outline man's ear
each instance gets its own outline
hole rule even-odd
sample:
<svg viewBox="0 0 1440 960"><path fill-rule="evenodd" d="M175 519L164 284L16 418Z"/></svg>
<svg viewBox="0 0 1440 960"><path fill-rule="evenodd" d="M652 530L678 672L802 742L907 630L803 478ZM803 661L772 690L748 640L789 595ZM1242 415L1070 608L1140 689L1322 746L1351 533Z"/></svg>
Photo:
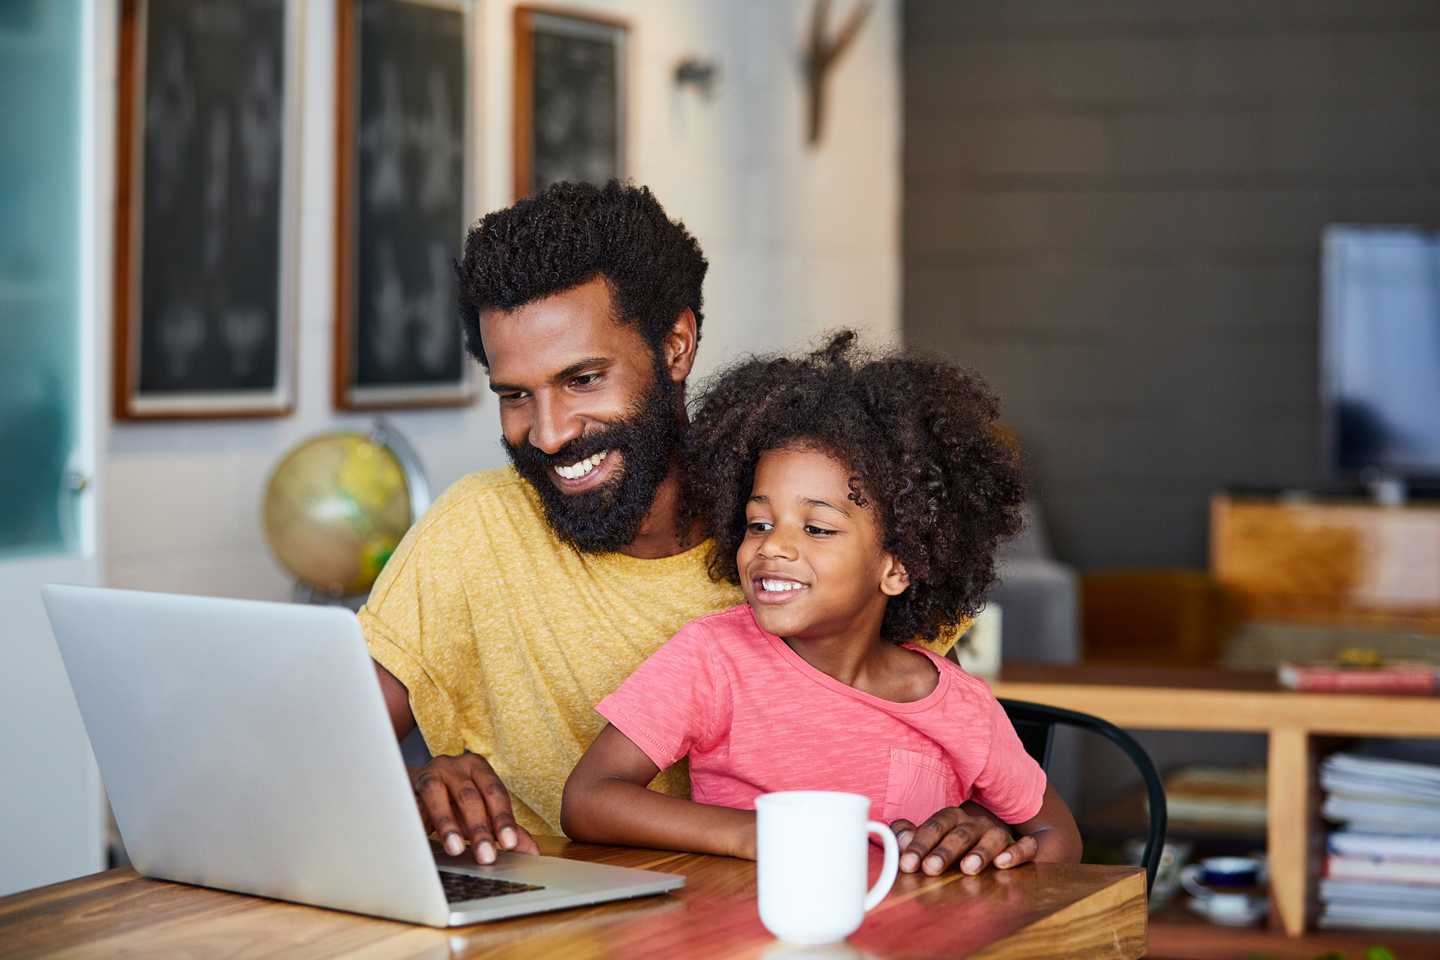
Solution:
<svg viewBox="0 0 1440 960"><path fill-rule="evenodd" d="M681 383L689 376L694 364L698 339L698 332L695 317L691 309L686 307L661 343L662 358L671 380L676 383Z"/></svg>
<svg viewBox="0 0 1440 960"><path fill-rule="evenodd" d="M898 596L908 588L910 581L909 575L899 558L891 554L886 556L885 564L882 570L881 589L887 596Z"/></svg>

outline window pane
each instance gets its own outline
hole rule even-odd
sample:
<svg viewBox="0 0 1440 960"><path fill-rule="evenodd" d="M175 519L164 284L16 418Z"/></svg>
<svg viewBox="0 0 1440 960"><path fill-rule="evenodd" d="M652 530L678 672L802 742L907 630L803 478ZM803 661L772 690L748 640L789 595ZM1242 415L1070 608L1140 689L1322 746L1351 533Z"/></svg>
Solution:
<svg viewBox="0 0 1440 960"><path fill-rule="evenodd" d="M0 556L74 549L74 497L65 489L65 473L75 437L79 259L79 88L80 4L71 0L3 0L0 4Z"/></svg>

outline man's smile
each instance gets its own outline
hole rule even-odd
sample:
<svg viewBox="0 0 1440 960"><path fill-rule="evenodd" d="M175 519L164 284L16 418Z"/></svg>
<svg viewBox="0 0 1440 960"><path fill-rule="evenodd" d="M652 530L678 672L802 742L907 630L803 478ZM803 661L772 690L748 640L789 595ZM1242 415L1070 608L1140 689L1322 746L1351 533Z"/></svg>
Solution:
<svg viewBox="0 0 1440 960"><path fill-rule="evenodd" d="M559 465L554 468L555 472L567 480L579 480L585 477L601 463L611 451L605 450L597 453L585 459L570 465Z"/></svg>
<svg viewBox="0 0 1440 960"><path fill-rule="evenodd" d="M586 458L571 464L560 464L550 467L549 471L553 485L565 494L575 494L601 486L615 474L621 459L614 447L596 453Z"/></svg>

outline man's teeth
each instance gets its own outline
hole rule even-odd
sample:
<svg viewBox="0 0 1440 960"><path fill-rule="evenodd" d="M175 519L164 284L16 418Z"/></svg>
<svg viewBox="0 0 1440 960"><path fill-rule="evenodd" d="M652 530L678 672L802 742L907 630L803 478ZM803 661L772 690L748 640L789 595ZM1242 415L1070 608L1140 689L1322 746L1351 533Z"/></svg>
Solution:
<svg viewBox="0 0 1440 960"><path fill-rule="evenodd" d="M587 475L605 459L609 451L603 451L577 463L567 466L555 466L555 472L564 479L571 480L579 479Z"/></svg>
<svg viewBox="0 0 1440 960"><path fill-rule="evenodd" d="M797 590L804 588L804 584L787 580L782 580L762 579L761 584L763 589L768 592L777 592Z"/></svg>

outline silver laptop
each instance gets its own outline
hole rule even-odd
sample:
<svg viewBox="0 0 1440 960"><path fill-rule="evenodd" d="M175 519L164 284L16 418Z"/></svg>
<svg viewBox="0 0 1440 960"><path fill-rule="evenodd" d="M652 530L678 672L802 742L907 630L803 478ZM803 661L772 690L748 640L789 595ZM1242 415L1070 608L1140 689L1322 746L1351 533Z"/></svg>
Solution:
<svg viewBox="0 0 1440 960"><path fill-rule="evenodd" d="M356 616L338 608L49 585L42 588L44 601L126 848L136 869L147 876L441 927L671 891L685 885L683 876L503 852L493 866L447 856L428 840Z"/></svg>

